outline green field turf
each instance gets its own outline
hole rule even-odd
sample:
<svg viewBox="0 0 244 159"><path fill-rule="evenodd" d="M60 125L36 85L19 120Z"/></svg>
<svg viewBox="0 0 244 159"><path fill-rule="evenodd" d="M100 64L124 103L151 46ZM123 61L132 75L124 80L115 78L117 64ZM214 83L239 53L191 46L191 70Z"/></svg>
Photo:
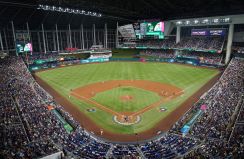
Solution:
<svg viewBox="0 0 244 159"><path fill-rule="evenodd" d="M160 96L157 93L138 88L132 87L119 87L111 90L106 91L96 94L96 96L92 98L99 103L117 112L135 112L142 109L143 108L160 100ZM122 100L121 97L124 96L130 96L133 98L129 100Z"/></svg>
<svg viewBox="0 0 244 159"><path fill-rule="evenodd" d="M220 72L217 70L175 64L163 63L151 63L129 62L110 62L108 63L79 65L54 69L41 72L38 72L37 75L46 82L63 96L69 100L74 104L91 119L104 129L116 133L131 134L144 131L151 128L173 111L182 103L212 78ZM163 104L163 106L168 110L165 112L160 112L158 107L144 113L141 117L141 121L136 124L128 126L119 125L112 120L112 115L99 109L95 112L88 112L87 109L95 106L93 106L75 98L75 97L68 98L71 89L75 89L88 84L110 80L132 80L130 79L146 80L171 84L185 90L183 95ZM118 98L116 95L110 98ZM100 98L99 96L94 98Z"/></svg>

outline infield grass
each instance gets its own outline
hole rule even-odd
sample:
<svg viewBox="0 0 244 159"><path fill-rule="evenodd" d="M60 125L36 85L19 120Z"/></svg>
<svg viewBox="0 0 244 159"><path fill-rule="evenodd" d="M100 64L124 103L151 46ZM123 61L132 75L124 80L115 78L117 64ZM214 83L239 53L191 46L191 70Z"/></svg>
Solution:
<svg viewBox="0 0 244 159"><path fill-rule="evenodd" d="M155 126L158 122L164 118L177 108L177 107L198 90L211 79L220 72L217 70L205 68L193 67L185 65L162 63L151 63L129 62L108 62L110 63L90 64L79 65L68 67L59 68L36 73L38 76L63 96L69 100L74 104L91 119L100 126L109 131L117 133L130 134L141 132L149 129ZM159 112L159 107L153 109L141 115L141 120L138 124L127 126L119 125L112 120L112 115L99 109L94 113L87 112L86 109L94 107L87 103L77 99L74 97L69 98L70 90L93 83L111 80L146 80L171 84L176 86L184 90L184 94L162 105L168 110L164 112ZM104 102L103 100L107 100L114 106L117 98L118 100L118 94L114 93L116 95L109 99L105 99L106 93L105 91L103 99L103 94L94 97L95 99ZM131 111L139 109L137 108L133 108L132 105L125 111ZM117 111L124 111L125 107L118 106ZM123 94L123 91L111 90L119 93ZM116 105L119 105L119 101Z"/></svg>
<svg viewBox="0 0 244 159"><path fill-rule="evenodd" d="M98 93L93 99L99 103L117 112L134 112L138 111L143 108L160 100L160 96L157 93L138 88L132 87L120 87L110 90Z"/></svg>

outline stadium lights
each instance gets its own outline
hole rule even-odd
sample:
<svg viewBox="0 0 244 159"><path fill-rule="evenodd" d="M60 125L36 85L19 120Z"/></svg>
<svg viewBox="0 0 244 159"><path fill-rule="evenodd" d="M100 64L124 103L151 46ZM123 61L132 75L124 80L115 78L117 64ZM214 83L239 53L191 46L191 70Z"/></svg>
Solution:
<svg viewBox="0 0 244 159"><path fill-rule="evenodd" d="M88 11L76 9L67 8L66 6L66 8L54 6L44 5L39 4L41 5L38 5L37 9L39 10L52 11L67 13L73 14L77 14L91 16L98 17L102 17L102 15L103 14L99 13Z"/></svg>
<svg viewBox="0 0 244 159"><path fill-rule="evenodd" d="M209 25L214 24L212 25L221 24L227 24L231 22L231 18L227 17L223 17L225 18L204 18L188 20L179 21L175 22L177 26L178 25L182 25L187 26L194 24L192 25Z"/></svg>
<svg viewBox="0 0 244 159"><path fill-rule="evenodd" d="M230 18L226 18L225 17L224 22L230 22Z"/></svg>
<svg viewBox="0 0 244 159"><path fill-rule="evenodd" d="M191 23L190 22L188 19L186 22L187 25Z"/></svg>
<svg viewBox="0 0 244 159"><path fill-rule="evenodd" d="M182 22L180 21L178 21L177 24L182 24Z"/></svg>
<svg viewBox="0 0 244 159"><path fill-rule="evenodd" d="M217 18L215 19L213 19L213 23L219 23L219 19Z"/></svg>
<svg viewBox="0 0 244 159"><path fill-rule="evenodd" d="M204 24L206 24L210 21L208 19L204 19L202 22Z"/></svg>
<svg viewBox="0 0 244 159"><path fill-rule="evenodd" d="M197 24L200 22L198 20L194 20L194 23Z"/></svg>

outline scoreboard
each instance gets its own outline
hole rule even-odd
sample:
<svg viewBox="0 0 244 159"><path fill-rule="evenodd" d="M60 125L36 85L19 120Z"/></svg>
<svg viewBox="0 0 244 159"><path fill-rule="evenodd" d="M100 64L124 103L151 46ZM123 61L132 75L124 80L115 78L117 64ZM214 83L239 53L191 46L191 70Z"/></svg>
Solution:
<svg viewBox="0 0 244 159"><path fill-rule="evenodd" d="M118 30L123 38L141 39L164 39L164 22L162 21L144 21L140 22L137 22L132 24L128 24L123 26L118 27Z"/></svg>
<svg viewBox="0 0 244 159"><path fill-rule="evenodd" d="M155 21L151 22L147 22L135 23L133 25L135 32L137 38L140 39L164 39L164 22L160 21Z"/></svg>
<svg viewBox="0 0 244 159"><path fill-rule="evenodd" d="M32 45L30 41L31 41L30 38L30 37L27 31L16 31L16 49L17 53L30 52L32 52Z"/></svg>

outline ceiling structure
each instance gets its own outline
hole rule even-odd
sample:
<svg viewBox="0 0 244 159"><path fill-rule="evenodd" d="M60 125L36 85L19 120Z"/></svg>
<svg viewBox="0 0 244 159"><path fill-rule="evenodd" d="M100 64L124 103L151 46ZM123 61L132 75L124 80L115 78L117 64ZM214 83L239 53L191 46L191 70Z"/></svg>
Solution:
<svg viewBox="0 0 244 159"><path fill-rule="evenodd" d="M96 27L103 27L106 22L109 28L115 28L117 20L120 25L134 22L138 20L149 19L158 19L167 20L171 19L192 18L197 17L236 14L244 13L244 0L170 0L20 0L22 1L14 0L0 0L0 29L9 26L11 20L15 23L16 28L21 29L26 27L26 22L28 22L31 29L40 29L42 22L46 28L50 29L54 28L56 23L61 28L66 29L68 24L70 24L72 28L79 28L82 23L86 27L92 27L92 24L96 24ZM82 9L102 13L103 17L96 17L48 11L38 10L37 9L38 4L43 4L67 7L77 9Z"/></svg>

